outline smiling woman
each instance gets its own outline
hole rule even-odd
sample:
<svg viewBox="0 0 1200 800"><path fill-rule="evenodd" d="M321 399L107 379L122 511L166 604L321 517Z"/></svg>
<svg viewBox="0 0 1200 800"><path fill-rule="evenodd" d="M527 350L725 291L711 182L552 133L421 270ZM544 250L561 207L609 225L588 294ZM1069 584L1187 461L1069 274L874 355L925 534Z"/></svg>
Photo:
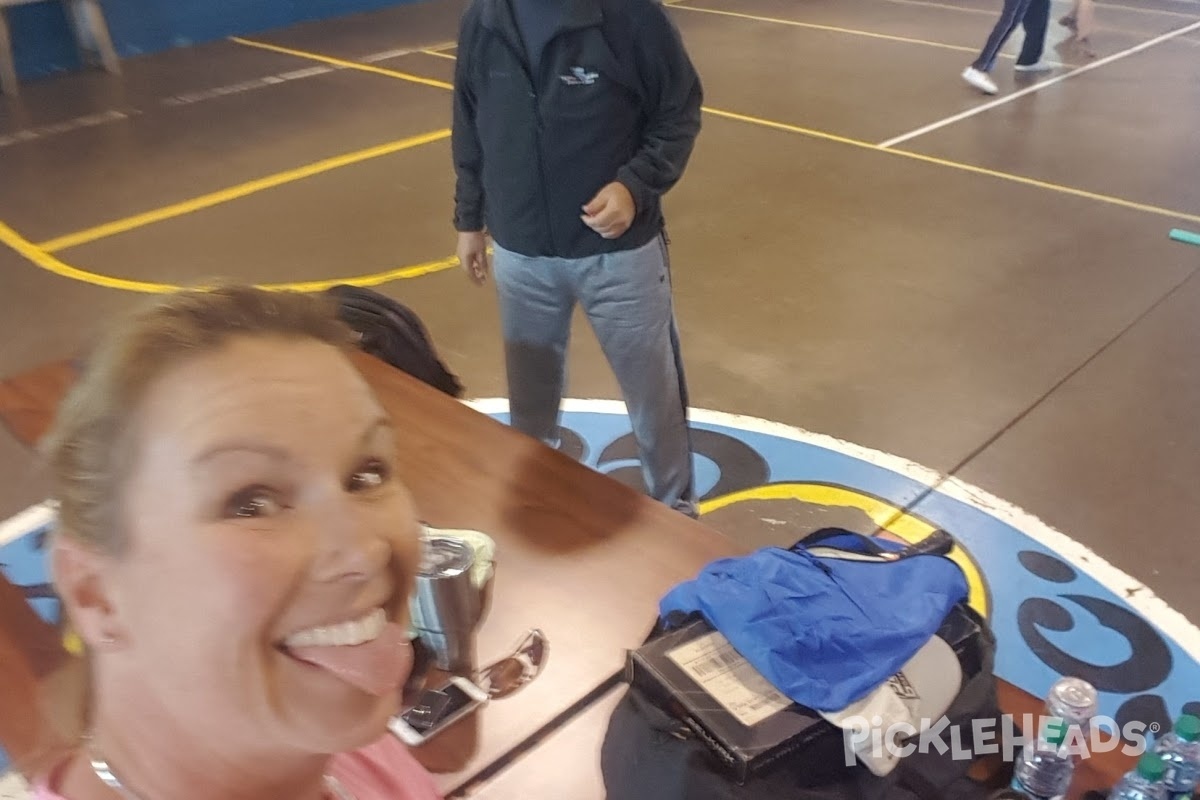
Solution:
<svg viewBox="0 0 1200 800"><path fill-rule="evenodd" d="M82 745L49 761L36 786L40 798L300 798L437 798L430 778L386 729L413 661L407 634L407 602L417 558L419 528L409 493L393 476L394 436L389 419L343 351L353 340L324 299L305 295L232 287L176 293L121 322L91 356L86 372L64 403L46 446L60 508L50 557L57 591L87 651L92 691L79 726Z"/></svg>

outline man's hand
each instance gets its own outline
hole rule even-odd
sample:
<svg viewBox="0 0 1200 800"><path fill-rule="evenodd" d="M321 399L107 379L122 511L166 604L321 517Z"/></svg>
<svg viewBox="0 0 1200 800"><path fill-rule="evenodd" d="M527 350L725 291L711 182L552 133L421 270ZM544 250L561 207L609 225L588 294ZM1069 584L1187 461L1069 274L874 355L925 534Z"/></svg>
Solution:
<svg viewBox="0 0 1200 800"><path fill-rule="evenodd" d="M485 284L489 270L486 236L483 232L460 232L458 236L457 255L460 265L475 284L480 285Z"/></svg>
<svg viewBox="0 0 1200 800"><path fill-rule="evenodd" d="M630 191L620 182L612 182L602 188L590 202L583 207L584 214L581 218L585 224L606 239L616 239L625 233L633 223L636 211L636 204Z"/></svg>

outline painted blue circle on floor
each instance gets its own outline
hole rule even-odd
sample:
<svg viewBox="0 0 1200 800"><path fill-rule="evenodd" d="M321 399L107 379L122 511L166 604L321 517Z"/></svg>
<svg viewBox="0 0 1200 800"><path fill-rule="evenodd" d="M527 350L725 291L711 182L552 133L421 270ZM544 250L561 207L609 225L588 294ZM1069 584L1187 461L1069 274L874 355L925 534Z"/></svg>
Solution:
<svg viewBox="0 0 1200 800"><path fill-rule="evenodd" d="M1101 695L1099 714L1114 721L1117 730L1134 721L1166 729L1191 704L1200 700L1200 630L1153 596L1150 590L1082 546L1028 514L972 486L939 475L903 459L823 436L758 419L696 410L692 418L698 491L705 506L719 505L721 512L705 511L709 519L742 503L786 505L788 493L809 496L794 503L811 505L822 490L843 489L867 506L885 504L920 524L949 532L982 575L982 603L998 640L996 675L1039 697L1060 677L1073 674L1095 684ZM622 404L603 400L567 400L564 406L565 449L593 468L636 484L636 450ZM482 400L473 404L505 424L509 420L502 400ZM787 538L786 521L767 517L768 534ZM758 517L738 518L738 536ZM792 541L809 531L797 528Z"/></svg>

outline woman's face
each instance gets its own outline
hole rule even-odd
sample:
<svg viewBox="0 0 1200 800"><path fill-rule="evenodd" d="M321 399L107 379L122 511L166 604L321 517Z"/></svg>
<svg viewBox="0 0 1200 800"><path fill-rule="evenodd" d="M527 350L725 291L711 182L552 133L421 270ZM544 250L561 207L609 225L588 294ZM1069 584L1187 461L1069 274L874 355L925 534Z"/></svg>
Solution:
<svg viewBox="0 0 1200 800"><path fill-rule="evenodd" d="M122 638L112 666L127 682L137 677L150 700L196 733L216 736L241 749L333 752L358 746L380 735L398 703L398 690L412 666L407 638L407 599L417 559L418 525L409 493L396 479L393 429L364 381L340 351L318 342L244 337L168 372L151 387L138 414L131 470L119 508L131 547L115 564L110 589Z"/></svg>

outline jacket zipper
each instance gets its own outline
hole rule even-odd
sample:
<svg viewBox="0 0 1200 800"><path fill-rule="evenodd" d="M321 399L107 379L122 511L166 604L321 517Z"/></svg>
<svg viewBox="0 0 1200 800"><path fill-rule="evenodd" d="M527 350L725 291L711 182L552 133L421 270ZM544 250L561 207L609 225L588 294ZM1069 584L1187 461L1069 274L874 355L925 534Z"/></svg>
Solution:
<svg viewBox="0 0 1200 800"><path fill-rule="evenodd" d="M535 145L540 194L543 207L543 211L551 246L554 251L558 251L549 204L547 197L547 186L542 154L542 139L544 127L538 87L533 75L533 64L526 66L526 59L520 55L504 35L500 35L500 39L513 56L525 74L530 87L529 93L534 105L535 119Z"/></svg>

